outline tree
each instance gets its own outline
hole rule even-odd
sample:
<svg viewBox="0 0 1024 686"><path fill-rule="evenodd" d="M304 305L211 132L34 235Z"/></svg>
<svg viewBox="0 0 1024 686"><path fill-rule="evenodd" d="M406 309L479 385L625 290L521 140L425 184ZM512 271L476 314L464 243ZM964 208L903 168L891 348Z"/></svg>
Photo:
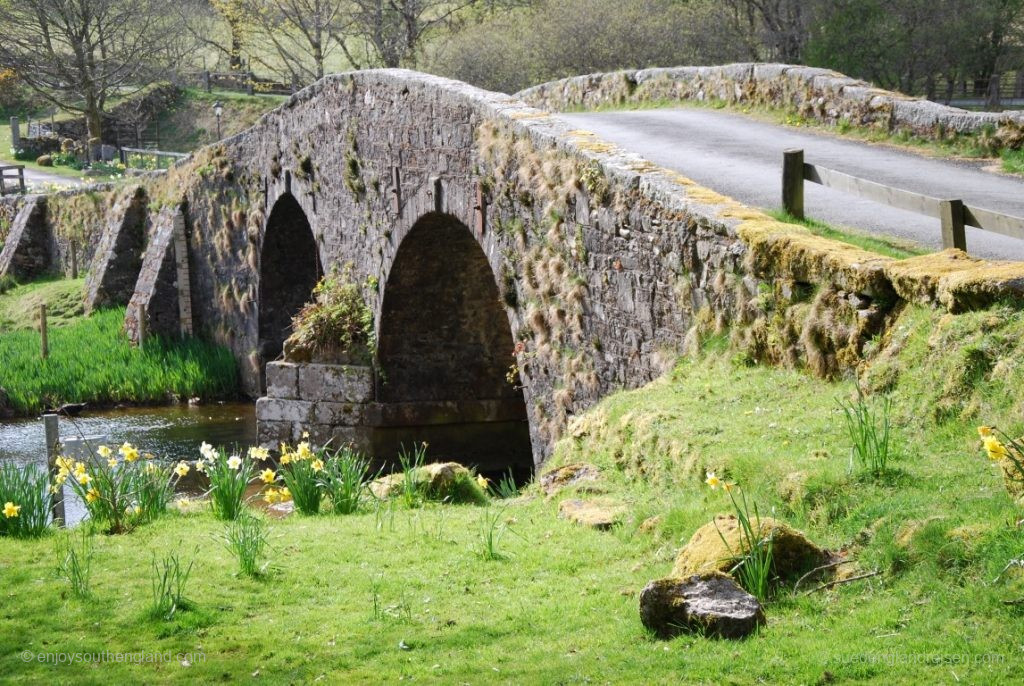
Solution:
<svg viewBox="0 0 1024 686"><path fill-rule="evenodd" d="M144 86L160 68L159 59L174 33L173 24L161 10L160 0L19 0L9 3L0 3L0 26L4 26L4 37L0 44L0 63L15 69L23 83L45 99L65 110L84 114L90 139L100 139L102 135L102 113L110 96L127 94Z"/></svg>
<svg viewBox="0 0 1024 686"><path fill-rule="evenodd" d="M342 11L347 4L347 0L240 0L244 3L245 13L254 27L254 34L267 45L272 47L279 64L292 79L300 83L314 81L323 77L325 72L325 62L333 48L342 41L341 35L345 18ZM255 60L271 70L278 71L278 66L261 56L254 56Z"/></svg>
<svg viewBox="0 0 1024 686"><path fill-rule="evenodd" d="M196 43L217 53L219 57L226 60L230 70L235 71L243 68L242 54L251 37L251 28L246 6L246 0L178 0L169 4L174 10L181 25Z"/></svg>
<svg viewBox="0 0 1024 686"><path fill-rule="evenodd" d="M754 43L747 43L753 59L770 59L792 64L801 64L809 28L819 0L726 0L734 13L734 20L744 25Z"/></svg>
<svg viewBox="0 0 1024 686"><path fill-rule="evenodd" d="M412 64L425 39L437 29L451 25L463 10L484 4L479 0L349 0L349 7L342 30L338 37L340 47L354 67L382 66L392 68Z"/></svg>

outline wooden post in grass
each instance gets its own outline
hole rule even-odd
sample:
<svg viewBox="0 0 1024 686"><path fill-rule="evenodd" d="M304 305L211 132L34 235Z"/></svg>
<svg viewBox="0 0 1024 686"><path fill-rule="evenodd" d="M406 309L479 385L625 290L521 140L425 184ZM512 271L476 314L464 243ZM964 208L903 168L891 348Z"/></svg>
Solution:
<svg viewBox="0 0 1024 686"><path fill-rule="evenodd" d="M72 279L78 279L77 243L73 239L70 243L70 252L71 274Z"/></svg>
<svg viewBox="0 0 1024 686"><path fill-rule="evenodd" d="M43 418L47 453L47 468L51 482L57 473L56 461L59 456L60 450L58 415L54 414L44 414ZM55 521L59 520L62 525L65 520L65 511L63 493L61 488L58 493L53 494L52 509L52 516Z"/></svg>
<svg viewBox="0 0 1024 686"><path fill-rule="evenodd" d="M39 318L41 353L41 358L45 360L48 356L48 339L47 318L46 305L42 303L39 308Z"/></svg>
<svg viewBox="0 0 1024 686"><path fill-rule="evenodd" d="M783 209L789 214L798 219L804 219L804 151L800 149L789 149L784 152L782 187L782 201Z"/></svg>
<svg viewBox="0 0 1024 686"><path fill-rule="evenodd" d="M138 337L138 346L140 349L144 349L147 336L147 316L146 307L144 304L139 306L138 313L137 331Z"/></svg>
<svg viewBox="0 0 1024 686"><path fill-rule="evenodd" d="M943 249L957 248L966 252L965 224L964 219L964 206L962 200L944 200L939 202Z"/></svg>

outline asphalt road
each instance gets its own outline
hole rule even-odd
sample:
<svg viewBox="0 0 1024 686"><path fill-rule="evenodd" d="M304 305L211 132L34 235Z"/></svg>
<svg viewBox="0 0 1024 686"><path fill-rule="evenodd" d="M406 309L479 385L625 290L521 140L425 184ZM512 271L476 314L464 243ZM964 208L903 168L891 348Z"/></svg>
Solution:
<svg viewBox="0 0 1024 686"><path fill-rule="evenodd" d="M705 186L751 206L774 210L781 206L781 168L784 149L804 148L805 161L899 188L939 198L959 198L970 205L1024 218L1024 180L984 170L976 163L933 159L885 147L849 140L818 132L789 128L722 111L686 108L556 115L577 129L587 130L661 166L671 168ZM807 216L840 227L851 227L868 233L892 236L937 250L942 246L938 219L893 208L807 182L805 186L805 211ZM968 253L985 258L1024 260L1024 241L967 227Z"/></svg>

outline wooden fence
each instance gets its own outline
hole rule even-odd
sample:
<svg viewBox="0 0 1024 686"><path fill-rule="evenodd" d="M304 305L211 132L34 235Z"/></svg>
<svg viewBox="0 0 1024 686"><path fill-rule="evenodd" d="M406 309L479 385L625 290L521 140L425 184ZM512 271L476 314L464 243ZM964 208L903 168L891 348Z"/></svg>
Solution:
<svg viewBox="0 0 1024 686"><path fill-rule="evenodd" d="M804 162L804 151L795 149L784 151L782 191L783 208L797 219L804 219L804 180L893 207L937 218L940 222L944 248L958 248L966 252L965 226L1024 240L1024 219L966 205L959 199L940 199L888 186L840 172Z"/></svg>
<svg viewBox="0 0 1024 686"><path fill-rule="evenodd" d="M5 166L0 166L0 196L16 193L26 194L26 185L23 165L7 165Z"/></svg>
<svg viewBox="0 0 1024 686"><path fill-rule="evenodd" d="M214 89L227 90L237 92L243 92L249 95L261 94L284 95L292 95L302 87L294 80L290 83L280 82L262 78L250 72L220 72L203 71L186 73L185 76L193 80L199 87L208 92Z"/></svg>

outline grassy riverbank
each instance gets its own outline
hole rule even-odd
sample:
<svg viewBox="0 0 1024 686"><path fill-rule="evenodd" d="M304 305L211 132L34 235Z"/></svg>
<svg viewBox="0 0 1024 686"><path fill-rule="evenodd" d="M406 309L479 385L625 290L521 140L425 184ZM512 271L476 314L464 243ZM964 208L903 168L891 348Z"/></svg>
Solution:
<svg viewBox="0 0 1024 686"><path fill-rule="evenodd" d="M232 397L237 390L237 373L235 361L229 350L195 339L181 341L152 338L143 351L131 345L122 331L125 310L119 308L98 312L87 318L80 318L49 331L49 358L40 359L40 334L33 329L0 332L0 386L6 391L11 409L20 414L29 414L68 402L86 402L98 406L126 403L150 404L166 402L170 396L214 398Z"/></svg>
<svg viewBox="0 0 1024 686"><path fill-rule="evenodd" d="M1006 564L1024 554L1021 508L1006 494L997 468L980 452L975 425L989 422L1020 434L1024 316L1005 307L952 317L910 305L864 376L866 386L891 393L895 460L880 478L850 469L850 442L837 401L852 396L852 382L824 382L797 371L750 365L712 338L700 356L683 360L670 374L642 389L614 394L571 424L551 463L585 460L602 468L601 480L547 499L534 486L521 498L484 507L431 505L417 509L365 507L358 515L270 519L272 574L257 581L237 577L235 560L217 539L225 527L204 511L171 515L123 536L94 535L93 598L78 600L54 571L59 533L37 541L5 540L0 572L6 610L0 614L0 672L16 681L150 681L186 683L257 678L271 682L549 683L1009 683L1024 665L1024 575ZM639 620L637 594L648 580L668 575L678 549L714 514L729 511L726 495L703 484L707 469L737 484L761 508L803 530L818 544L848 553L855 573L875 576L808 594L781 587L767 605L768 625L754 637L738 642L687 636L660 642L646 633ZM184 593L192 605L169 621L150 619L151 560L171 552L195 564ZM559 499L595 497L590 488L626 507L621 526L605 532L578 527L556 517ZM98 652L183 653L165 664L48 665L38 662L38 653ZM480 555L488 516L500 512L499 560Z"/></svg>

